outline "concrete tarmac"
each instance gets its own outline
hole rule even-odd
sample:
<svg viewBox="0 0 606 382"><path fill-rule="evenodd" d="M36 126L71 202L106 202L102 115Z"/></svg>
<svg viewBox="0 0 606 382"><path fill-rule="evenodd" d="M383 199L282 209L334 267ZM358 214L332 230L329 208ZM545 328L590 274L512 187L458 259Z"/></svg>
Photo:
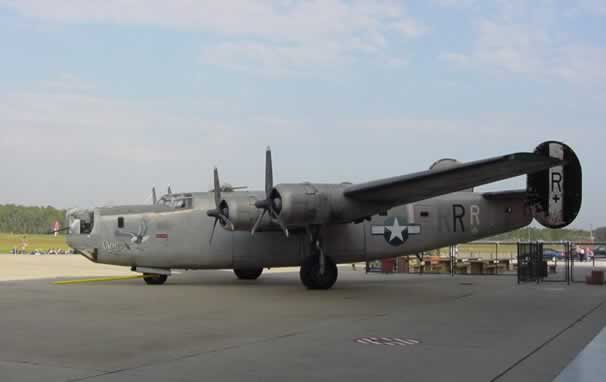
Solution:
<svg viewBox="0 0 606 382"><path fill-rule="evenodd" d="M133 274L129 268L110 265L96 264L80 255L18 255L0 254L0 281L8 281L33 279L71 277L83 277L91 275L102 276L124 276Z"/></svg>
<svg viewBox="0 0 606 382"><path fill-rule="evenodd" d="M256 281L239 281L228 271L196 271L172 276L164 286L148 286L141 280L124 280L105 283L53 285L54 279L0 281L0 381L242 381L552 381L560 372L606 324L606 287L552 283L516 285L515 277L407 275L368 274L342 266L340 277L334 289L327 291L308 291L301 286L296 272L268 273Z"/></svg>

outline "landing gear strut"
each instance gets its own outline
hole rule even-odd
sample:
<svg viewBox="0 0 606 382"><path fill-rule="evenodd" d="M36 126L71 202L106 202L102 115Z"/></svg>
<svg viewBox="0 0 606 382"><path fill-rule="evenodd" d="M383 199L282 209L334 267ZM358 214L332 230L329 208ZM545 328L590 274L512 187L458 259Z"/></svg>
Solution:
<svg viewBox="0 0 606 382"><path fill-rule="evenodd" d="M303 284L309 289L328 289L332 287L336 281L338 276L338 271L335 263L325 253L320 236L320 226L312 226L308 228L311 244L311 254L303 260L300 270L300 278Z"/></svg>
<svg viewBox="0 0 606 382"><path fill-rule="evenodd" d="M145 282L149 285L161 285L165 283L167 279L168 275L156 274L144 273L143 276Z"/></svg>
<svg viewBox="0 0 606 382"><path fill-rule="evenodd" d="M255 280L262 274L263 270L263 268L249 268L247 269L234 269L234 272L238 279L243 280Z"/></svg>

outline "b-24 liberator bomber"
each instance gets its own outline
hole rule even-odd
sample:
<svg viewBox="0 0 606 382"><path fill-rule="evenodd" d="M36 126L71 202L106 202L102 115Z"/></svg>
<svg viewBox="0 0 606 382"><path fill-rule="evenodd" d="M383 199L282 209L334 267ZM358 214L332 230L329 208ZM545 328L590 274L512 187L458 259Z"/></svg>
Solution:
<svg viewBox="0 0 606 382"><path fill-rule="evenodd" d="M174 193L170 191L158 199L153 189L153 204L120 206L70 210L66 215L67 241L77 252L98 263L127 266L143 275L147 284L163 284L175 269L233 269L239 279L256 280L265 268L300 266L300 279L308 289L330 289L338 277L337 264L359 262L410 254L481 239L527 226L535 219L545 227L562 228L571 223L579 213L582 199L582 171L578 158L571 148L560 142L551 141L539 145L534 152L517 153L466 163L445 159L438 161L427 171L357 184L345 183L323 184L305 182L296 184L274 184L270 148L266 153L265 191L236 190L220 185L217 168L214 172L214 189L208 192ZM527 174L527 189L482 193L474 192L474 187Z"/></svg>

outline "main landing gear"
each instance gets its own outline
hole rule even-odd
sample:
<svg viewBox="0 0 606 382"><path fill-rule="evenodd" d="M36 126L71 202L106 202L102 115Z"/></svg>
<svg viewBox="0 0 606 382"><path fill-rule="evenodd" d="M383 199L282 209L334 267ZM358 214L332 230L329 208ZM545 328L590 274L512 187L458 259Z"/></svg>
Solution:
<svg viewBox="0 0 606 382"><path fill-rule="evenodd" d="M338 272L336 264L328 257L325 256L324 265L324 272L321 272L321 266L320 255L314 254L305 258L300 268L300 280L308 289L315 290L323 290L330 289L336 281L338 276Z"/></svg>
<svg viewBox="0 0 606 382"><path fill-rule="evenodd" d="M338 276L338 270L336 265L329 256L325 254L320 237L320 226L313 226L308 229L310 235L311 245L311 254L304 259L300 269L300 277L301 281L308 289L323 290L330 289L336 281Z"/></svg>
<svg viewBox="0 0 606 382"><path fill-rule="evenodd" d="M148 285L161 285L165 283L167 279L168 275L158 274L145 273L144 272L143 277L145 281Z"/></svg>
<svg viewBox="0 0 606 382"><path fill-rule="evenodd" d="M234 269L234 272L238 279L243 280L255 280L260 277L263 271L263 268L249 268L247 269Z"/></svg>

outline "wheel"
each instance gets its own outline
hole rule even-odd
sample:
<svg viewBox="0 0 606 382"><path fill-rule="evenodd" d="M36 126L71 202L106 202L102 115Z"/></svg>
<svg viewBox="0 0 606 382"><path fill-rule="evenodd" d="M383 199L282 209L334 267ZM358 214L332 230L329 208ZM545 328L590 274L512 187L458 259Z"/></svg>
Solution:
<svg viewBox="0 0 606 382"><path fill-rule="evenodd" d="M338 276L338 272L336 264L326 255L325 260L324 274L320 274L320 256L316 254L306 257L303 262L300 269L300 278L302 283L309 289L323 290L330 289L336 281Z"/></svg>
<svg viewBox="0 0 606 382"><path fill-rule="evenodd" d="M145 273L143 274L145 282L149 285L161 285L165 283L167 279L168 275L155 274Z"/></svg>
<svg viewBox="0 0 606 382"><path fill-rule="evenodd" d="M243 280L255 280L259 278L263 271L263 268L250 268L248 269L234 269L234 272L238 279Z"/></svg>

